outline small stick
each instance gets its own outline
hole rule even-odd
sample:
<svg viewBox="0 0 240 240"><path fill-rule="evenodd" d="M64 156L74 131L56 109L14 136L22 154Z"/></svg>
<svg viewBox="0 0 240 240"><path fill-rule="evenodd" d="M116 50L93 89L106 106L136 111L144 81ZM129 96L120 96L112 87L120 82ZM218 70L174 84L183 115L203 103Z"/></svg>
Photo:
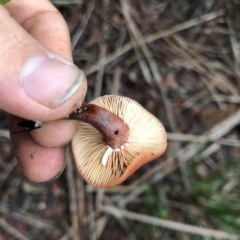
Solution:
<svg viewBox="0 0 240 240"><path fill-rule="evenodd" d="M74 179L72 159L70 149L69 145L67 148L66 157L66 166L67 164L66 171L66 175L69 193L69 203L70 201L69 208L71 223L71 225L73 233L73 240L77 240L79 236L78 235L79 224L77 210L77 203L76 188Z"/></svg>
<svg viewBox="0 0 240 240"><path fill-rule="evenodd" d="M102 206L100 210L98 211L104 212L108 214L110 214L114 216L118 219L124 218L152 225L153 226L161 227L163 228L172 230L201 236L210 237L217 239L227 239L238 240L239 236L228 233L223 231L206 228L193 226L191 225L179 222L172 221L149 216L147 215L137 213L124 210L115 207L109 206Z"/></svg>
<svg viewBox="0 0 240 240"><path fill-rule="evenodd" d="M15 228L13 227L2 218L0 218L0 224L1 228L8 232L11 235L15 238L21 240L28 240L30 239L26 237L20 232Z"/></svg>

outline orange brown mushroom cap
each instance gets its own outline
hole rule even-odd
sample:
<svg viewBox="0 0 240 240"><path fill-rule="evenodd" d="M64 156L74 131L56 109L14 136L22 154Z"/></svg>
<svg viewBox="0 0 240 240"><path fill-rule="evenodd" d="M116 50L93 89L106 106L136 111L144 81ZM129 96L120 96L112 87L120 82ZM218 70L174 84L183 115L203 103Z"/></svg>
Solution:
<svg viewBox="0 0 240 240"><path fill-rule="evenodd" d="M128 137L127 141L117 148L114 148L107 144L101 132L89 124L81 121L77 122L77 126L75 134L72 140L72 150L76 165L79 171L83 177L88 183L97 187L106 188L116 186L125 180L140 167L146 163L162 155L166 149L167 143L166 133L164 128L160 121L135 101L126 97L111 95L108 95L92 100L91 104L99 106L115 114L123 120L129 127Z"/></svg>

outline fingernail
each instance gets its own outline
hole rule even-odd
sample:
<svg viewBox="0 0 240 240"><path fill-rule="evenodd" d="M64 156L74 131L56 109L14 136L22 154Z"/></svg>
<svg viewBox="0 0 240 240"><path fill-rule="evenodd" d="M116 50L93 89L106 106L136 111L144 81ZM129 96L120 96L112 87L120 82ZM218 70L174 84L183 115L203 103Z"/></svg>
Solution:
<svg viewBox="0 0 240 240"><path fill-rule="evenodd" d="M66 60L62 61L61 58L57 58L45 55L35 57L29 60L24 67L21 76L21 82L24 90L27 95L34 100L43 105L50 107L55 107L61 104L71 97L79 88L84 78L84 73L73 64Z"/></svg>

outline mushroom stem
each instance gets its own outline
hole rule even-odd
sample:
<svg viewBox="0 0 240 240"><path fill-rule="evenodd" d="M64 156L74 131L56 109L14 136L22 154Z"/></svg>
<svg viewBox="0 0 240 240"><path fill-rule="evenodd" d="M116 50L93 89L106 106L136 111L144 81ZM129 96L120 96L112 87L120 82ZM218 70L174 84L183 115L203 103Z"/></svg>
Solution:
<svg viewBox="0 0 240 240"><path fill-rule="evenodd" d="M93 104L83 103L81 107L77 109L68 116L67 119L73 120L77 120L85 122L93 126L94 127L102 134L105 141L112 149L117 149L119 148L128 141L129 133L129 129L128 125L124 122L122 118L119 117L115 114L99 106Z"/></svg>

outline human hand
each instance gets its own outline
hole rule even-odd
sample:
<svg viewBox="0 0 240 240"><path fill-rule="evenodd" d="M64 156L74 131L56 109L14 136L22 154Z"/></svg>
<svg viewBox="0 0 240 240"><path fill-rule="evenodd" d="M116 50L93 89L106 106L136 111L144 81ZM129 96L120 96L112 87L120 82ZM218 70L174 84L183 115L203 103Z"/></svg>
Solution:
<svg viewBox="0 0 240 240"><path fill-rule="evenodd" d="M77 68L72 62L70 38L66 24L62 17L55 7L47 0L31 1L33 0L12 0L4 6L0 5L0 85L0 108L10 113L10 124L11 132L15 131L14 126L19 119L18 117L34 120L45 121L43 127L32 132L25 132L18 134L12 134L12 141L13 141L18 162L24 173L29 180L40 182L49 180L57 176L62 172L65 163L64 159L65 149L64 145L71 140L73 134L75 129L75 125L74 121L59 120L73 111L76 107L77 103L81 104L85 96L87 87L86 80L82 71Z"/></svg>

